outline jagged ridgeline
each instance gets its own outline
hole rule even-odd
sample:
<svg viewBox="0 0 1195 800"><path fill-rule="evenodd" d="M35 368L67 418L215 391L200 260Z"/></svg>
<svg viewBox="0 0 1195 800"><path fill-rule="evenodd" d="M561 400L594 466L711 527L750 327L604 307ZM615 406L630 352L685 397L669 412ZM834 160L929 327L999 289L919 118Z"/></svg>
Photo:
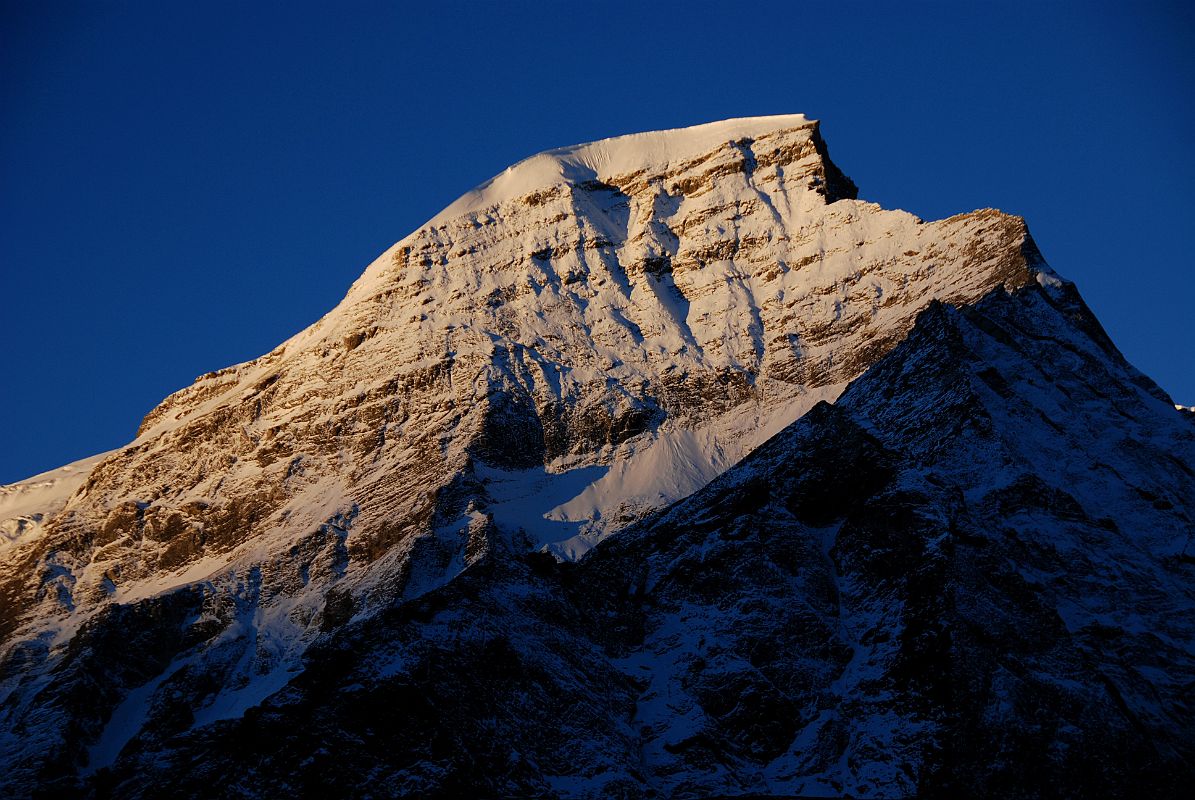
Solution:
<svg viewBox="0 0 1195 800"><path fill-rule="evenodd" d="M182 796L367 796L1053 796L1177 792L1193 773L1195 419L1124 361L1074 288L1048 269L1021 219L986 209L930 223L856 199L856 187L830 160L816 122L794 115L744 119L612 139L534 155L470 192L379 257L326 317L259 359L202 376L152 410L129 446L0 490L0 785L9 795Z"/></svg>

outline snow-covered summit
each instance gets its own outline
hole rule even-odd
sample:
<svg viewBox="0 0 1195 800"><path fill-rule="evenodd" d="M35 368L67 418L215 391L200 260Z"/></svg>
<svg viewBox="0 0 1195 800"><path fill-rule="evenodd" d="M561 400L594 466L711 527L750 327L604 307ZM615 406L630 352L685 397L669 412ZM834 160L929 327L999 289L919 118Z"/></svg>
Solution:
<svg viewBox="0 0 1195 800"><path fill-rule="evenodd" d="M624 135L582 144L548 150L524 159L465 194L430 220L426 225L433 227L460 216L494 206L508 200L526 195L536 190L564 183L576 183L645 170L658 170L707 153L728 142L786 130L815 126L817 122L799 114L735 118L682 128Z"/></svg>

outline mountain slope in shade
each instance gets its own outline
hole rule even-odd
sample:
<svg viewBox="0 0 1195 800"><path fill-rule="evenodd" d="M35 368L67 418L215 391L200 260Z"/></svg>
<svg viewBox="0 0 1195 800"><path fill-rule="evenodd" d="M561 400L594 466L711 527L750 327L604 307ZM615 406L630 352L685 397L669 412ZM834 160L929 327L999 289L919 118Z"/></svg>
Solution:
<svg viewBox="0 0 1195 800"><path fill-rule="evenodd" d="M157 724L133 740L102 784L122 796L197 795L227 774L272 796L303 792L427 796L701 797L741 795L1010 797L1175 796L1194 777L1195 583L1195 424L1118 354L1069 284L995 292L970 307L931 306L902 344L849 387L836 405L821 404L705 488L603 543L576 565L495 546L448 585L345 626L311 648L304 674L245 717L201 728ZM492 519L482 517L478 529L498 539Z"/></svg>
<svg viewBox="0 0 1195 800"><path fill-rule="evenodd" d="M378 258L331 313L263 358L201 377L150 413L134 443L100 460L73 494L38 512L37 529L15 526L0 554L0 743L10 787L95 776L101 786L130 767L225 730L248 731L262 704L329 677L320 665L332 649L413 643L439 635L419 621L372 644L353 633L418 612L425 600L479 585L509 617L504 580L523 580L528 551L539 573L590 574L598 554L576 567L552 567L556 558L575 559L605 538L699 488L891 352L934 300L966 307L994 290L1071 292L1044 264L1021 219L986 210L929 223L855 199L855 186L830 162L815 122L788 116L735 120L566 148L527 159L469 194ZM593 764L591 748L648 760L652 769L612 767L609 780L668 788L698 779L688 761L652 760L653 748L681 747L673 738L641 732L640 712L659 725L666 707L639 699L641 676L609 661L609 641L566 626L549 646L578 676L559 697L581 697L599 738L560 746L574 764ZM531 606L517 623L538 631L553 608L568 619L609 613L612 627L636 624L596 594L582 602L569 582L518 584ZM561 775L559 788L605 785L566 767L558 756L525 767L526 775ZM467 769L421 778L416 768L401 779L447 792L452 780L477 781ZM482 725L483 704L457 714L455 738ZM530 737L537 714L558 717L561 708L545 704L521 722ZM1079 307L1072 323L1099 339L1098 325ZM413 713L391 724L413 732L423 722ZM462 607L459 625L473 627L475 611ZM1107 343L1109 363L1130 370ZM620 716L623 701L645 710Z"/></svg>

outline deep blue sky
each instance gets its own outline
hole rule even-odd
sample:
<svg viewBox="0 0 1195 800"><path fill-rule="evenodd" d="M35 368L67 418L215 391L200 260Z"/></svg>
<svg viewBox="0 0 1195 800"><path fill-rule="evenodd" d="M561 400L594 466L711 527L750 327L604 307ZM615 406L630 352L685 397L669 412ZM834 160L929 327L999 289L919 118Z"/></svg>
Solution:
<svg viewBox="0 0 1195 800"><path fill-rule="evenodd" d="M820 119L833 156L868 199L931 219L990 205L1025 216L1050 263L1078 285L1125 354L1181 402L1195 403L1190 236L1195 225L1195 16L1187 3L1062 4L778 3L395 4L91 3L2 2L0 29L0 482L14 480L129 441L143 413L199 374L262 354L330 309L371 259L469 188L535 151L613 135L747 115L798 112Z"/></svg>

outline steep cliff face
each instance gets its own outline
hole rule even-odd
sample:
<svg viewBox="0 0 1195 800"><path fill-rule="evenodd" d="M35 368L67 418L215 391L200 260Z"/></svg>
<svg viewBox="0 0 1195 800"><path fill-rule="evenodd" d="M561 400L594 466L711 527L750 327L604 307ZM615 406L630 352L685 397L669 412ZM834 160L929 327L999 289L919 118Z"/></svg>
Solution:
<svg viewBox="0 0 1195 800"><path fill-rule="evenodd" d="M997 288L1014 290L1052 280L1021 220L988 209L932 223L854 199L855 187L829 160L815 123L798 116L749 119L619 138L545 153L522 162L465 196L374 261L334 311L266 356L204 376L149 414L134 442L102 459L69 498L54 497L32 526L7 525L0 563L0 722L15 782L105 768L141 729L181 733L239 717L307 669L304 652L342 628L457 581L470 566L507 554L544 549L570 560L610 534L693 492L822 400L830 400L898 344L931 301L970 305ZM124 648L120 632L133 625L148 638L136 653Z"/></svg>

